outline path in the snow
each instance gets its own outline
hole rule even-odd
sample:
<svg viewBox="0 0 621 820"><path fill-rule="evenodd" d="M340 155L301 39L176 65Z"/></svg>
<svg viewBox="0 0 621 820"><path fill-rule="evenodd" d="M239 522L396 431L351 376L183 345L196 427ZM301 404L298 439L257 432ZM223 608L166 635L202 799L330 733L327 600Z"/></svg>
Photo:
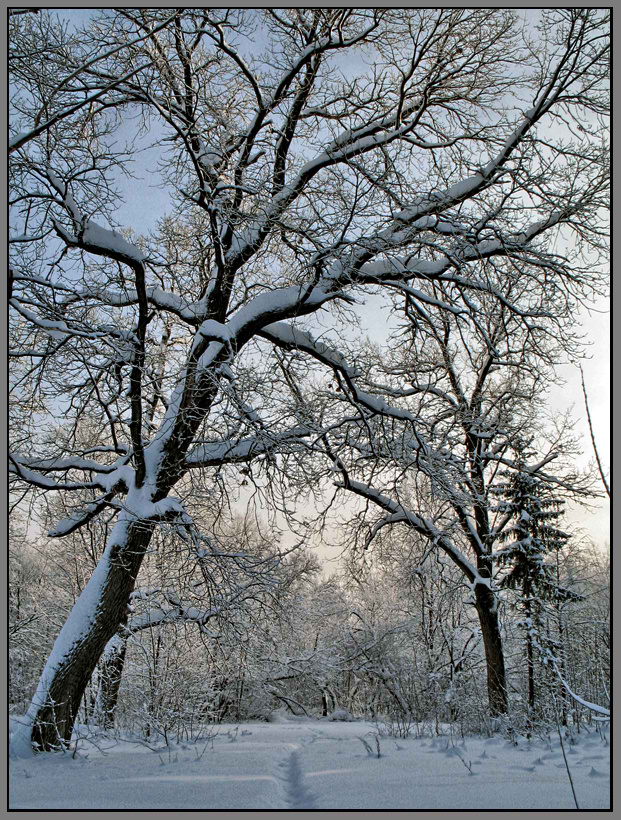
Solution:
<svg viewBox="0 0 621 820"><path fill-rule="evenodd" d="M278 779L284 792L284 805L277 807L282 809L299 810L317 809L316 799L306 783L304 773L301 767L298 751L291 751L287 759L277 765L281 773Z"/></svg>
<svg viewBox="0 0 621 820"><path fill-rule="evenodd" d="M278 792L274 796L274 802L271 808L275 810L283 809L288 810L317 810L317 796L311 788L308 779L327 775L352 773L353 769L336 769L317 771L307 771L304 765L304 750L313 744L319 739L325 738L324 733L310 728L310 735L300 735L300 744L294 743L286 743L282 746L288 750L288 754L276 764L275 780L278 785ZM308 732L309 726L304 727Z"/></svg>

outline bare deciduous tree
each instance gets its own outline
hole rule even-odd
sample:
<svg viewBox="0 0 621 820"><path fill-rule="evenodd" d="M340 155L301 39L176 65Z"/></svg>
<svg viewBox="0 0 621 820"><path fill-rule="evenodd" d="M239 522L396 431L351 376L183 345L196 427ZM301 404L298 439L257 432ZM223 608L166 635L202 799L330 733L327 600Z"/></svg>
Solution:
<svg viewBox="0 0 621 820"><path fill-rule="evenodd" d="M364 380L343 380L339 397L344 419L325 439L335 469L343 475L337 486L362 498L379 512L370 529L364 526L354 533L354 542L368 547L383 526L407 526L426 538L431 548L444 551L472 587L487 658L489 703L492 712L504 712L507 706L505 669L496 597L493 588L494 550L510 519L495 513L494 487L500 466L515 467L510 445L534 430L543 436L544 401L548 384L554 377L553 368L563 348L572 350L576 340L562 328L561 316L552 312L544 290L537 295L532 284L527 288L531 309L529 317L512 311L506 303L519 297L522 285L505 272L504 292L497 285L499 299L483 293L469 297L468 311L458 311L451 290L435 282L431 291L436 302L422 308L407 294L401 323L393 334L391 354L367 356ZM573 472L570 462L575 449L569 435L556 425L542 457L527 466L534 476L580 499L592 492L592 477ZM367 401L360 418L351 419L351 407L363 393L361 389L380 391L393 403L392 409ZM424 491L414 492L417 480ZM441 305L457 310L455 316Z"/></svg>
<svg viewBox="0 0 621 820"><path fill-rule="evenodd" d="M276 474L279 451L301 452L318 425L251 403L258 393L241 377L251 375L258 338L284 349L296 347L353 380L355 372L300 327L302 317L318 313L338 328L340 308L369 292L405 292L424 309L433 281L453 289L455 301L467 308L469 293L498 291L478 263L499 258L570 299L597 286L603 240L599 211L607 204L606 91L609 22L606 10L572 9L543 12L536 37L520 39L522 28L515 12L495 9L385 10L376 9L208 10L106 9L74 37L44 13L13 17L14 32L11 171L11 348L16 360L13 394L20 405L36 408L10 454L10 472L17 486L89 498L51 531L61 538L107 510L118 513L102 557L57 639L29 711L33 742L48 750L69 739L82 693L105 646L118 629L154 531L161 522L176 527L201 550L199 535L181 500L170 494L187 473L201 471L216 485L219 469L260 459L266 474ZM155 152L175 210L175 222L142 239L116 225L119 177L146 142ZM385 400L356 394L361 404L384 414ZM85 449L80 440L85 424L100 443ZM566 253L552 245L560 231L568 240ZM162 363L162 339L176 351ZM473 585L487 587L487 578L475 571ZM134 129L128 145L118 139ZM59 415L66 431L57 436Z"/></svg>

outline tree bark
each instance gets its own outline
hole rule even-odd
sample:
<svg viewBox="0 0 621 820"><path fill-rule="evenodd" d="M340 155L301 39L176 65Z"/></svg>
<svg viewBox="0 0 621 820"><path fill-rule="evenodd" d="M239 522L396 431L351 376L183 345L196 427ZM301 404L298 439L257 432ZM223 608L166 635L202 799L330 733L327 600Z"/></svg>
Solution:
<svg viewBox="0 0 621 820"><path fill-rule="evenodd" d="M115 635L126 616L127 604L153 531L152 525L132 521L123 512L112 533L104 555L71 612L55 644L42 675L28 714L32 726L31 739L39 751L51 751L61 748L70 741L74 724L85 689L108 641Z"/></svg>
<svg viewBox="0 0 621 820"><path fill-rule="evenodd" d="M105 730L114 727L115 713L125 660L127 645L127 636L117 632L105 647L100 672L100 678L95 707L95 711L97 718Z"/></svg>
<svg viewBox="0 0 621 820"><path fill-rule="evenodd" d="M534 717L535 703L534 659L532 634L531 633L532 623L532 610L530 601L527 597L525 612L528 623L526 637L527 662L528 670L528 706L531 717ZM524 592L530 596L530 588Z"/></svg>
<svg viewBox="0 0 621 820"><path fill-rule="evenodd" d="M489 588L482 584L476 584L475 589L475 601L479 619L485 652L487 673L487 684L489 705L491 716L497 716L506 713L508 708L505 665L502 643L495 596Z"/></svg>

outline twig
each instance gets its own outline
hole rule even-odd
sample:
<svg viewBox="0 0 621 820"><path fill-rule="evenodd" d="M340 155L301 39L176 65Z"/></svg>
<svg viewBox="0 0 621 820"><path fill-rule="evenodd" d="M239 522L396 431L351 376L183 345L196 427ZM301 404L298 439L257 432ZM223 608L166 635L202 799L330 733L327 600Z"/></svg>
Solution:
<svg viewBox="0 0 621 820"><path fill-rule="evenodd" d="M269 690L272 695L281 700L294 716L298 717L300 716L296 715L290 704L292 703L299 707L304 713L307 717L311 717L307 711L302 704L295 700L289 697L284 696L275 692L276 691Z"/></svg>
<svg viewBox="0 0 621 820"><path fill-rule="evenodd" d="M589 407L582 366L580 364L581 379L587 418L590 432L592 444L599 471L604 487L609 498L611 494L609 486L606 480L596 445Z"/></svg>
<svg viewBox="0 0 621 820"><path fill-rule="evenodd" d="M377 733L375 736L375 741L377 754L377 758L381 758L381 749L380 745L379 736Z"/></svg>
<svg viewBox="0 0 621 820"><path fill-rule="evenodd" d="M577 810L580 810L576 795L572 776L570 770L565 751L558 715L558 711L556 703L556 698L553 699L554 705L555 717L560 743L565 764L570 783L575 804Z"/></svg>
<svg viewBox="0 0 621 820"><path fill-rule="evenodd" d="M195 745L194 749L197 759L197 761L200 761L208 748L210 741L212 745L212 750L213 748L213 738L216 735L209 737L203 748L202 752L199 754L198 750Z"/></svg>
<svg viewBox="0 0 621 820"><path fill-rule="evenodd" d="M362 737L358 735L358 738L361 742L366 750L368 754L368 755L373 756L373 751L371 747L367 741Z"/></svg>
<svg viewBox="0 0 621 820"><path fill-rule="evenodd" d="M465 759L465 758L460 755L462 754L457 755L469 772L470 776L476 776L477 773L473 772L472 769L472 762L470 759L467 763Z"/></svg>

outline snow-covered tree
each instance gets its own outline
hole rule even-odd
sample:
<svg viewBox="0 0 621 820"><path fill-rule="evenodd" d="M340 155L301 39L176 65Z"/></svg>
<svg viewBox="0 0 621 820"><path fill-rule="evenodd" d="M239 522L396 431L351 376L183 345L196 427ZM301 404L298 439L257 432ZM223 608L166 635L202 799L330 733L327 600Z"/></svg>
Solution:
<svg viewBox="0 0 621 820"><path fill-rule="evenodd" d="M607 205L608 154L606 124L609 20L606 9L560 9L543 12L529 36L515 11L500 9L297 9L291 10L139 9L103 10L74 35L50 13L12 16L10 180L12 393L24 423L11 447L10 472L16 487L75 498L70 514L50 531L61 538L103 514L116 514L102 557L55 642L29 711L33 742L45 750L67 741L85 688L108 640L118 631L156 527L176 526L200 560L204 541L175 488L191 472L208 493L226 489L226 474L237 464L286 492L288 478L278 470L303 454L324 431L319 419L298 416L268 401L270 374L258 379L266 348L298 349L355 385L356 368L315 337L304 318L315 314L339 333L347 307L367 294L405 293L424 310L435 281L452 290L451 312L470 309L469 294L498 291L480 267L481 260L506 260L528 280L543 282L570 303L601 284L600 254L605 254L600 210ZM143 238L118 221L122 174L136 209L149 195L132 174L131 158L147 150L158 167L176 217ZM395 417L383 395L354 391L356 405L379 416ZM490 579L469 563L474 589L487 587ZM97 436L97 445L83 447L83 425ZM509 307L529 313L527 293ZM391 500L388 514L403 513ZM559 251L559 232L569 243Z"/></svg>
<svg viewBox="0 0 621 820"><path fill-rule="evenodd" d="M393 308L394 329L389 350L366 350L357 359L359 375L355 383L342 378L339 392L326 398L334 431L325 435L326 447L343 490L361 497L379 512L366 512L349 543L368 549L385 527L409 528L427 540L430 552L441 551L454 563L472 590L486 653L489 704L492 712L505 712L507 685L496 594L493 583L493 556L496 542L511 518L498 512L493 491L501 467L517 467L510 446L526 431L538 428L542 444L546 437L544 420L546 392L554 377L554 367L563 353L575 352L577 341L572 329L564 326L565 315L545 287L537 288L504 270L504 281L498 281L496 297L487 293L468 296L470 312L452 314L441 305L454 306L452 290L436 282L430 289L436 304L417 305L408 295ZM570 461L576 449L564 424L555 424L545 453L527 469L535 470L540 480L563 485L568 493L582 498L590 492L593 477L576 472ZM359 419L351 415L359 389L382 391L393 407L383 409L369 403ZM543 314L535 321L511 311L506 302L527 292L532 312ZM395 537L396 560L408 561ZM486 276L492 279L499 271L481 265ZM475 583L477 573L487 583ZM550 463L560 464L552 475Z"/></svg>
<svg viewBox="0 0 621 820"><path fill-rule="evenodd" d="M555 659L555 647L544 631L544 611L546 602L558 603L581 600L579 594L560 583L553 558L560 553L571 536L557 526L564 514L565 500L551 493L549 484L545 483L534 474L524 470L525 460L524 445L516 449L516 469L509 474L505 473L505 482L496 484L492 492L498 499L497 511L502 515L511 517L511 524L505 527L496 540L505 546L495 551L494 558L500 567L506 568L499 583L501 588L515 590L518 594L516 606L522 617L517 625L524 629L528 679L528 705L532 715L536 708L535 673L536 661L547 663Z"/></svg>

